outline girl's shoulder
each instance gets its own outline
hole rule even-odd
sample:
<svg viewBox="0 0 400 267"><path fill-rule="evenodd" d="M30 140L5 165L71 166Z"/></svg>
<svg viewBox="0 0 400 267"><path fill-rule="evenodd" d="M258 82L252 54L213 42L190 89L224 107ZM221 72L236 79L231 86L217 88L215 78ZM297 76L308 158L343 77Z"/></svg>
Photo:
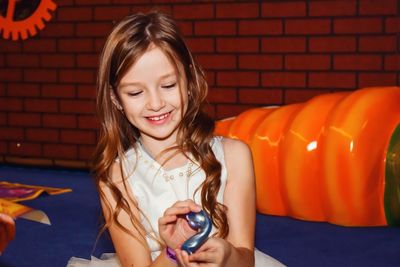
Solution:
<svg viewBox="0 0 400 267"><path fill-rule="evenodd" d="M213 145L212 143L213 150L216 155L220 160L222 159L226 163L228 167L247 159L252 160L251 152L249 146L241 140L227 137L217 136L213 140Z"/></svg>
<svg viewBox="0 0 400 267"><path fill-rule="evenodd" d="M215 142L219 142L222 146L225 152L225 154L228 153L246 153L250 152L250 149L248 145L244 142L242 140L228 137L219 136L215 136L213 140L215 140L214 143L215 145Z"/></svg>

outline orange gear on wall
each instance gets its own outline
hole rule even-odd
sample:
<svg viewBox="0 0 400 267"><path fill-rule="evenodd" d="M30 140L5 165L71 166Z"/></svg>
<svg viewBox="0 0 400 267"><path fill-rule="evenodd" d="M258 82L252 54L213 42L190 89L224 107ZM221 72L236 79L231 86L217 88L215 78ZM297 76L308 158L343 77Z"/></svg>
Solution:
<svg viewBox="0 0 400 267"><path fill-rule="evenodd" d="M44 0L40 1L39 5L32 15L23 20L19 21L14 21L13 17L15 9L16 0L10 0L8 4L6 15L5 17L0 16L0 31L4 39L10 39L15 40L22 39L26 39L29 37L28 32L32 36L37 35L37 28L41 31L44 27L44 21L50 21L51 17L50 11L54 11L57 6L52 0Z"/></svg>

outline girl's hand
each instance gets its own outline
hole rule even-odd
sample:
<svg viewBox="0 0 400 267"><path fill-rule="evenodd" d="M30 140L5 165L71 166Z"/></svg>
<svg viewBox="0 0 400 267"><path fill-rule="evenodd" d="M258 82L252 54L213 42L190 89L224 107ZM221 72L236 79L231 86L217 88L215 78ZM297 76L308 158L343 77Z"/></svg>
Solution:
<svg viewBox="0 0 400 267"><path fill-rule="evenodd" d="M168 247L175 249L180 247L182 243L192 236L198 232L190 227L188 223L184 217L187 213L191 212L197 212L201 210L201 207L196 204L191 200L186 200L184 201L179 201L174 204L169 208L165 210L163 217L159 218L158 223L159 232L160 236Z"/></svg>
<svg viewBox="0 0 400 267"><path fill-rule="evenodd" d="M5 214L1 213L0 214L0 255L2 251L3 252L9 242L10 241L14 239L15 235L15 223L13 218Z"/></svg>
<svg viewBox="0 0 400 267"><path fill-rule="evenodd" d="M223 239L215 237L211 237L202 245L198 251L191 255L188 255L186 252L179 249L176 250L176 255L178 260L182 267L221 267L225 266L227 260L230 256L232 247L230 243Z"/></svg>

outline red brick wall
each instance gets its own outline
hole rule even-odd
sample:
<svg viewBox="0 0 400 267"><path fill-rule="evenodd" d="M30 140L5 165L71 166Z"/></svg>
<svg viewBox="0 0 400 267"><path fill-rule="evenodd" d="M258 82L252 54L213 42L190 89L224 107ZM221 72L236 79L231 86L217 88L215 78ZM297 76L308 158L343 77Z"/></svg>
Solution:
<svg viewBox="0 0 400 267"><path fill-rule="evenodd" d="M209 98L210 104L209 112L216 118L231 116L251 107L266 105L280 105L306 100L317 94L373 86L399 85L400 77L399 34L400 30L399 5L397 0L278 1L225 1L155 0L151 1L111 0L54 0L58 5L52 19L38 35L25 41L0 40L0 160L4 162L82 167L86 164L96 142L97 123L94 117L95 82L98 57L106 36L114 22L131 13L155 8L169 13L176 18L191 48L206 71L210 88Z"/></svg>

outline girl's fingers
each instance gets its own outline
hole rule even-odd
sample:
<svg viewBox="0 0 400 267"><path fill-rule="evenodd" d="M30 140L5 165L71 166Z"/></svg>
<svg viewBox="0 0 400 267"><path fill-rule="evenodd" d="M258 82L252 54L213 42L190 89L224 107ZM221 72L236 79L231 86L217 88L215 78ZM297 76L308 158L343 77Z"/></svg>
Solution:
<svg viewBox="0 0 400 267"><path fill-rule="evenodd" d="M160 217L158 221L159 225L164 225L175 222L177 218L177 216L173 215L165 215L162 217Z"/></svg>
<svg viewBox="0 0 400 267"><path fill-rule="evenodd" d="M189 260L189 256L186 252L182 250L176 249L176 252L175 250L178 260L182 267L187 267L194 266L194 264L191 264Z"/></svg>
<svg viewBox="0 0 400 267"><path fill-rule="evenodd" d="M166 209L164 213L164 216L169 215L180 215L185 214L189 212L190 212L190 208L187 206L182 206L178 207L171 207Z"/></svg>
<svg viewBox="0 0 400 267"><path fill-rule="evenodd" d="M186 200L184 201L178 201L173 205L169 208L165 210L164 215L168 215L173 214L178 215L182 215L192 211L195 212L199 212L201 209L202 208L191 200Z"/></svg>
<svg viewBox="0 0 400 267"><path fill-rule="evenodd" d="M189 256L190 261L198 262L211 263L215 262L216 261L215 254L216 253L204 251L202 252L197 252Z"/></svg>

